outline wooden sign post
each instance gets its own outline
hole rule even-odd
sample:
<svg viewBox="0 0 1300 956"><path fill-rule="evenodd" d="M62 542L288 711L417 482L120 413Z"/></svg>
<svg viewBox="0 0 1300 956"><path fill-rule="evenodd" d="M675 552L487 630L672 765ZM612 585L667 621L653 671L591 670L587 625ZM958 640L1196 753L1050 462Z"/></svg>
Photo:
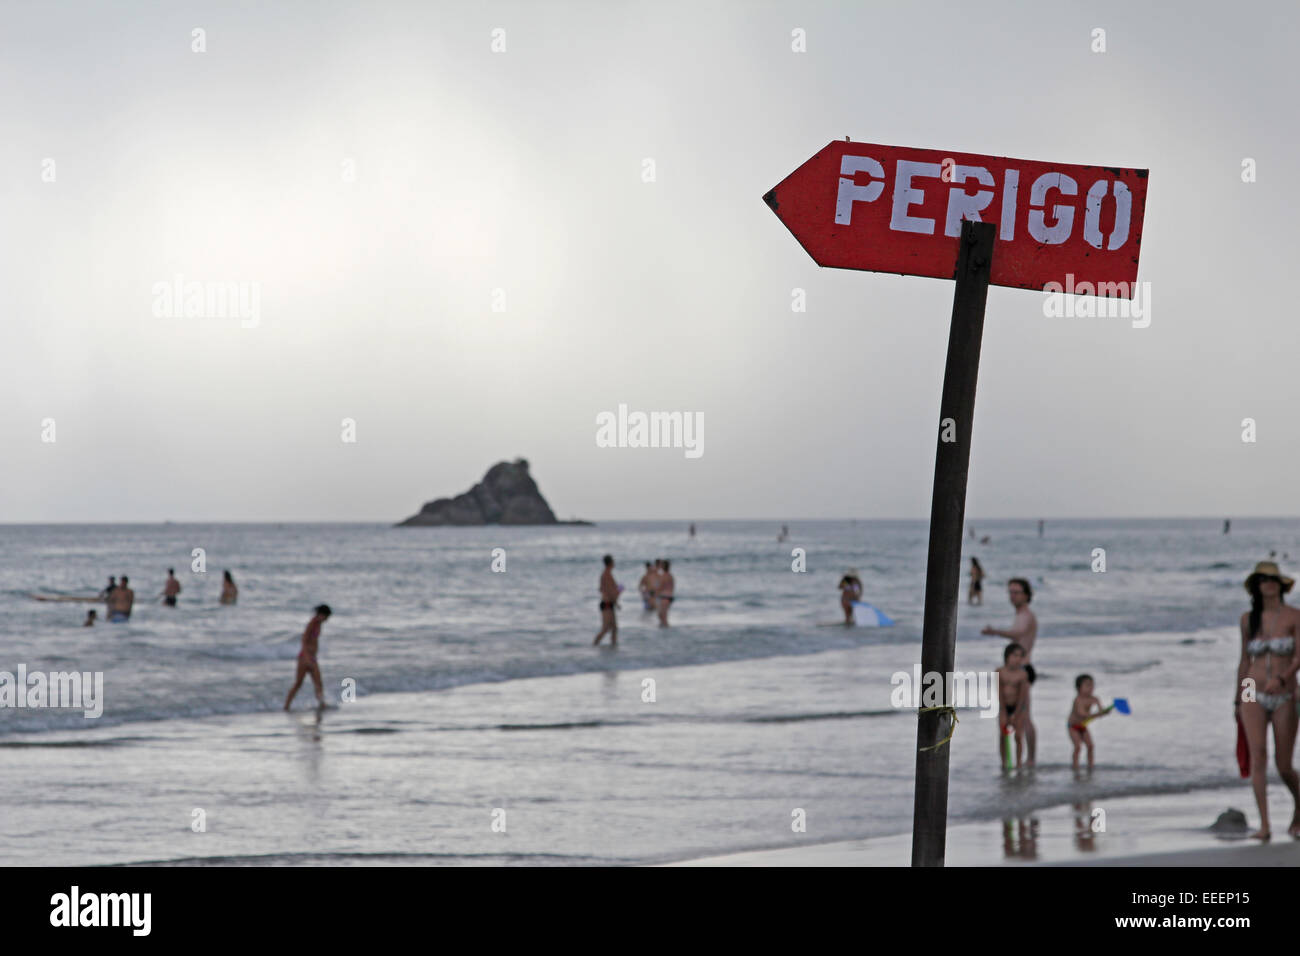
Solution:
<svg viewBox="0 0 1300 956"><path fill-rule="evenodd" d="M961 587L961 550L975 398L986 302L994 248L994 224L964 221L957 258L954 297L940 409L939 438L936 451L925 596L921 658L921 674L951 674L954 670L958 597ZM929 710L918 715L912 866L942 866L945 852L950 748L938 743L951 734L955 713Z"/></svg>
<svg viewBox="0 0 1300 956"><path fill-rule="evenodd" d="M958 597L961 587L961 548L975 396L987 291L990 284L1029 289L1057 288L1080 294L1132 297L1135 291L1148 176L1148 170L1049 163L934 150L847 142L829 143L762 198L820 266L956 279L942 398L932 501L921 654L922 683L939 678L943 688L943 706L918 709L912 866L943 866L945 852L950 743L956 715L949 697L954 666Z"/></svg>

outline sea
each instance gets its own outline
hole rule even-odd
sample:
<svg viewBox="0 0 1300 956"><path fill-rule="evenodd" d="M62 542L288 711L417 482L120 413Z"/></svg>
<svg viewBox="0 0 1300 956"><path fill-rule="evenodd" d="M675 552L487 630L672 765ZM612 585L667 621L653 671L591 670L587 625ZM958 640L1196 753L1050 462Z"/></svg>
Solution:
<svg viewBox="0 0 1300 956"><path fill-rule="evenodd" d="M606 522L594 526L402 528L373 524L0 525L0 671L102 673L102 714L66 707L0 707L0 864L356 865L627 865L904 833L912 828L916 710L896 703L895 687L919 662L928 526L925 521L774 521L695 522ZM1035 770L1001 771L996 720L964 708L950 742L949 821L997 821L1060 805L1219 788L1245 808L1251 799L1237 773L1232 705L1246 574L1270 554L1292 575L1300 564L1300 519L1223 519L1047 520L973 520L962 558L978 557L987 575L982 606L959 599L957 670L990 671L1000 665L1005 640L979 633L1013 620L1003 583L1013 575L1031 580L1039 624L1033 709L1040 749ZM1076 775L1065 725L1077 674L1088 672L1101 698L1127 697L1133 713L1096 722L1097 770ZM333 607L319 646L329 709L316 710L309 680L288 715L282 710L304 627L319 602ZM125 573L137 595L129 623L81 626L91 604L34 600L32 595L89 596ZM670 559L677 589L667 629L642 608L636 586L647 560ZM617 648L591 645L600 623L597 585L606 553L624 590ZM896 621L892 627L842 627L837 581L856 568L868 601ZM183 585L176 608L159 601L169 566ZM240 588L236 606L218 604L224 569Z"/></svg>

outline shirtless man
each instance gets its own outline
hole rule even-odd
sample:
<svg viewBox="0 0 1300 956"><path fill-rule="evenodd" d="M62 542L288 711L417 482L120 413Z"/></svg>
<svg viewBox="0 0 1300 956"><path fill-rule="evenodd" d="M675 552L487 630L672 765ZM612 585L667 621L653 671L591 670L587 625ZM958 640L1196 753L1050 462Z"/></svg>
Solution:
<svg viewBox="0 0 1300 956"><path fill-rule="evenodd" d="M129 620L132 610L134 598L134 591L128 587L129 578L123 574L119 585L109 593L107 600L110 622L124 622Z"/></svg>
<svg viewBox="0 0 1300 956"><path fill-rule="evenodd" d="M1023 648L1025 657L1024 668L1029 686L1036 680L1035 670L1029 662L1037 634L1037 619L1029 607L1032 597L1032 589L1028 580L1023 578L1013 578L1008 581L1008 596L1015 610L1015 616L1011 629L1004 630L988 627L983 628L982 633L1006 638ZM1027 685L1023 697L1023 708L1025 735L1028 747L1028 766L1034 766L1036 757L1036 732L1030 716L1030 693Z"/></svg>
<svg viewBox="0 0 1300 956"><path fill-rule="evenodd" d="M173 568L169 568L163 591L163 602L166 606L175 607L177 603L176 597L182 590L180 583L175 577Z"/></svg>
<svg viewBox="0 0 1300 956"><path fill-rule="evenodd" d="M674 579L670 572L670 563L667 559L661 561L661 571L656 589L657 600L659 607L660 628L669 626L667 618L670 605L674 599L673 594L675 583Z"/></svg>
<svg viewBox="0 0 1300 956"><path fill-rule="evenodd" d="M593 646L598 645L606 633L611 633L611 646L617 646L616 604L619 594L619 588L613 576L614 558L608 554L603 557L604 569L599 581L600 600L599 607L602 618L602 626L593 642Z"/></svg>
<svg viewBox="0 0 1300 956"><path fill-rule="evenodd" d="M300 652L298 656L295 681L285 701L284 710L289 710L292 701L306 676L310 674L315 690L318 706L325 706L322 679L317 661L318 645L321 626L330 616L332 612L329 606L323 604L316 607L314 615L304 630Z"/></svg>

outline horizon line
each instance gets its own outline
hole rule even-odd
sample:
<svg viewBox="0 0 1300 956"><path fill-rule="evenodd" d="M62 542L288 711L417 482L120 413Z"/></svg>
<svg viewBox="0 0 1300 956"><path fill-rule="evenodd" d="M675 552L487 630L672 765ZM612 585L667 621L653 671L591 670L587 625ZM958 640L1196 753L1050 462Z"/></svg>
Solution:
<svg viewBox="0 0 1300 956"><path fill-rule="evenodd" d="M292 519L149 519L112 521L60 520L0 520L0 527L53 525L132 526L213 524L242 525L294 524L383 525L398 528L401 524L387 519L333 519L296 518ZM928 522L930 517L882 517L840 516L822 517L655 518L632 518L628 517L587 519L571 518L559 520L554 524L505 525L499 524L465 525L432 525L412 527L483 527L500 528L523 527L582 527L565 522L588 521L592 524L630 522L697 524L709 522L768 522L776 524L803 522L865 521L870 522ZM967 525L979 522L1022 522L1035 525L1038 521L1048 522L1138 520L1200 520L1217 522L1243 520L1295 520L1299 515L1280 515L1273 513L1258 515L1122 515L1025 517L1015 516L988 516L965 519Z"/></svg>

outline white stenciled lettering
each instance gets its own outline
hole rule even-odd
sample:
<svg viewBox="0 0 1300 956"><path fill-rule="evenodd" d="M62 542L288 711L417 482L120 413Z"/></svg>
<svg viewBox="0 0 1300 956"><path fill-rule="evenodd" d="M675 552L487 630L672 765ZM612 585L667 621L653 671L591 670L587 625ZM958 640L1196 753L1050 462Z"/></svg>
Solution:
<svg viewBox="0 0 1300 956"><path fill-rule="evenodd" d="M1065 172L1053 170L1030 177L1028 203L1020 203L1021 170L1011 167L993 169L986 165L963 165L950 158L938 163L897 158L891 175L880 160L867 155L841 155L834 216L836 225L852 225L855 203L888 202L890 231L930 236L959 237L963 221L996 221L1001 242L1014 242L1023 227L1034 242L1057 246L1075 240L1076 219L1082 222L1082 237L1093 249L1114 251L1126 246L1132 229L1133 195L1129 185L1117 177L1103 177L1090 182L1084 195L1080 181ZM912 214L922 208L933 209L943 199L926 191L948 187L942 232L938 232L936 218ZM1102 228L1102 209L1110 195L1114 199L1114 220L1107 235ZM927 178L941 185L925 184Z"/></svg>
<svg viewBox="0 0 1300 956"><path fill-rule="evenodd" d="M925 199L923 190L912 186L912 178L924 176L937 179L941 173L941 166L937 163L927 163L899 160L897 163L890 226L892 230L933 235L935 228L935 220L931 218L909 216L906 211L913 205L923 203Z"/></svg>
<svg viewBox="0 0 1300 956"><path fill-rule="evenodd" d="M1049 227L1045 222L1045 199L1049 189L1057 189L1062 195L1076 196L1078 187L1074 179L1062 173L1050 172L1039 176L1031 186L1030 205L1027 227L1032 238L1041 243L1050 245L1064 243L1069 237L1073 226L1074 207L1058 204L1051 209L1055 224Z"/></svg>
<svg viewBox="0 0 1300 956"><path fill-rule="evenodd" d="M1007 169L1005 173L1002 199L1001 224L999 239L1003 241L1010 241L1014 239L1014 229L1018 192L1019 171L1015 169Z"/></svg>
<svg viewBox="0 0 1300 956"><path fill-rule="evenodd" d="M1131 214L1131 194L1127 186L1122 182L1102 179L1095 182L1088 192L1086 200L1083 236L1086 241L1095 248L1101 249L1103 238L1100 228L1100 216L1101 206L1109 187L1113 186L1116 204L1115 223L1107 245L1108 250L1118 249L1126 242L1129 233Z"/></svg>
<svg viewBox="0 0 1300 956"><path fill-rule="evenodd" d="M967 219L977 222L981 221L980 214L992 201L994 194L992 189L980 190L973 194L967 193L963 186L966 179L974 178L982 185L992 187L995 182L993 174L985 167L956 165L953 169L953 186L949 194L945 228L945 235L954 237L960 235L962 221Z"/></svg>
<svg viewBox="0 0 1300 956"><path fill-rule="evenodd" d="M846 155L841 158L841 175L838 188L835 218L836 224L851 224L853 202L871 202L879 198L884 189L884 169L879 162L867 156ZM876 179L866 185L859 185L854 182L853 175L859 172L866 172Z"/></svg>

